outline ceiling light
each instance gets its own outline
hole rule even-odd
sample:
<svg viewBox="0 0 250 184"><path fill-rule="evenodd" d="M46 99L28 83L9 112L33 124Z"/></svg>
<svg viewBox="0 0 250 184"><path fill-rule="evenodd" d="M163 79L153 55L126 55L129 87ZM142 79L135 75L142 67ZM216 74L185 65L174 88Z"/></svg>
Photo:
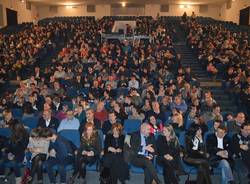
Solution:
<svg viewBox="0 0 250 184"><path fill-rule="evenodd" d="M66 5L67 10L68 9L72 8L74 7L70 5Z"/></svg>
<svg viewBox="0 0 250 184"><path fill-rule="evenodd" d="M124 2L122 2L122 7L125 7L126 5L126 3Z"/></svg>

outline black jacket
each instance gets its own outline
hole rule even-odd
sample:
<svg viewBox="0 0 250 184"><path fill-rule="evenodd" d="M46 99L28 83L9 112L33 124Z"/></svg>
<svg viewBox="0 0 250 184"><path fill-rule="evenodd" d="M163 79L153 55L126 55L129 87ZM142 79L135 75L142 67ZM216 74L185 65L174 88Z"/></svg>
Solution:
<svg viewBox="0 0 250 184"><path fill-rule="evenodd" d="M125 137L124 135L120 135L117 139L112 135L114 134L107 134L105 138L104 147L104 152L105 154L110 152L108 150L109 147L113 147L117 149L120 148L122 151L124 146L124 141Z"/></svg>
<svg viewBox="0 0 250 184"><path fill-rule="evenodd" d="M179 158L180 152L180 147L178 143L178 141L176 145L172 140L171 142L167 142L166 137L161 135L158 138L156 143L157 147L158 154L160 157L164 157L164 155L168 154L175 158Z"/></svg>
<svg viewBox="0 0 250 184"><path fill-rule="evenodd" d="M46 126L46 122L42 116L41 119L40 117L38 123L37 127L44 128L50 128L56 130L57 130L58 126L59 126L59 122L58 119L57 119L53 117L52 116L48 127Z"/></svg>
<svg viewBox="0 0 250 184"><path fill-rule="evenodd" d="M133 153L135 157L138 153L139 152L141 151L141 136L140 132L135 132L137 133L132 134L130 141L131 149L133 152ZM154 136L152 135L150 135L150 136L146 138L146 145L148 145L152 144L152 145L154 149L154 153L150 153L153 155L156 154L156 149Z"/></svg>
<svg viewBox="0 0 250 184"><path fill-rule="evenodd" d="M245 137L240 134L235 134L235 136L234 134L230 143L230 149L232 153L232 155L233 155L237 157L241 157L241 154L246 154L246 153L250 154L250 150L246 151L245 151L240 148L240 144L245 144L249 146L250 148L250 137Z"/></svg>
<svg viewBox="0 0 250 184"><path fill-rule="evenodd" d="M207 151L209 154L210 159L212 163L215 162L217 162L223 159L225 159L217 155L217 152L222 150L222 149L218 148L217 145L218 144L216 135L214 134L216 133L209 135L207 139L206 145L207 147ZM228 159L225 160L232 161L232 155L230 149L230 140L228 136L226 134L223 139L223 149L224 151L225 149L228 153Z"/></svg>

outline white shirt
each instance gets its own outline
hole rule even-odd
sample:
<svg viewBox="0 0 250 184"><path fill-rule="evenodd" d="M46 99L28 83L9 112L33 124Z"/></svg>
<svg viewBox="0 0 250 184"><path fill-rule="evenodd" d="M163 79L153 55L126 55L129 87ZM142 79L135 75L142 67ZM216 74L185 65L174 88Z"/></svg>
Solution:
<svg viewBox="0 0 250 184"><path fill-rule="evenodd" d="M217 148L224 149L223 144L223 138L221 138L217 137Z"/></svg>
<svg viewBox="0 0 250 184"><path fill-rule="evenodd" d="M46 125L46 127L48 127L50 123L50 120L52 119L49 119L45 121Z"/></svg>

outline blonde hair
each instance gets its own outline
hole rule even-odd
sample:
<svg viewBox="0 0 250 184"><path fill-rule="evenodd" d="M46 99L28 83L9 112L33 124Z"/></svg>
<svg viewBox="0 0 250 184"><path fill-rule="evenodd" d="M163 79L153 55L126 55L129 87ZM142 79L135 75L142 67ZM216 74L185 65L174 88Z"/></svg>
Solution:
<svg viewBox="0 0 250 184"><path fill-rule="evenodd" d="M165 127L163 128L166 128L170 133L170 141L174 143L175 146L180 144L179 143L179 142L177 137L175 133L172 125L168 124L167 124L163 126Z"/></svg>

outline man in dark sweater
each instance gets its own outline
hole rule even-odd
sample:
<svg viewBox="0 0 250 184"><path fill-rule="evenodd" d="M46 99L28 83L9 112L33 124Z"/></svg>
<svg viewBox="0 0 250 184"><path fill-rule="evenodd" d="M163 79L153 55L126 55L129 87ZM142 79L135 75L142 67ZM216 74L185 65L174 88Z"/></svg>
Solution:
<svg viewBox="0 0 250 184"><path fill-rule="evenodd" d="M75 149L72 143L64 138L60 136L55 133L54 132L50 138L51 143L50 144L49 150L48 167L48 174L50 181L50 183L56 183L56 178L54 174L53 173L53 167L56 165L58 165L58 171L60 175L60 183L62 184L66 183L66 166L73 162L74 160L74 149Z"/></svg>

